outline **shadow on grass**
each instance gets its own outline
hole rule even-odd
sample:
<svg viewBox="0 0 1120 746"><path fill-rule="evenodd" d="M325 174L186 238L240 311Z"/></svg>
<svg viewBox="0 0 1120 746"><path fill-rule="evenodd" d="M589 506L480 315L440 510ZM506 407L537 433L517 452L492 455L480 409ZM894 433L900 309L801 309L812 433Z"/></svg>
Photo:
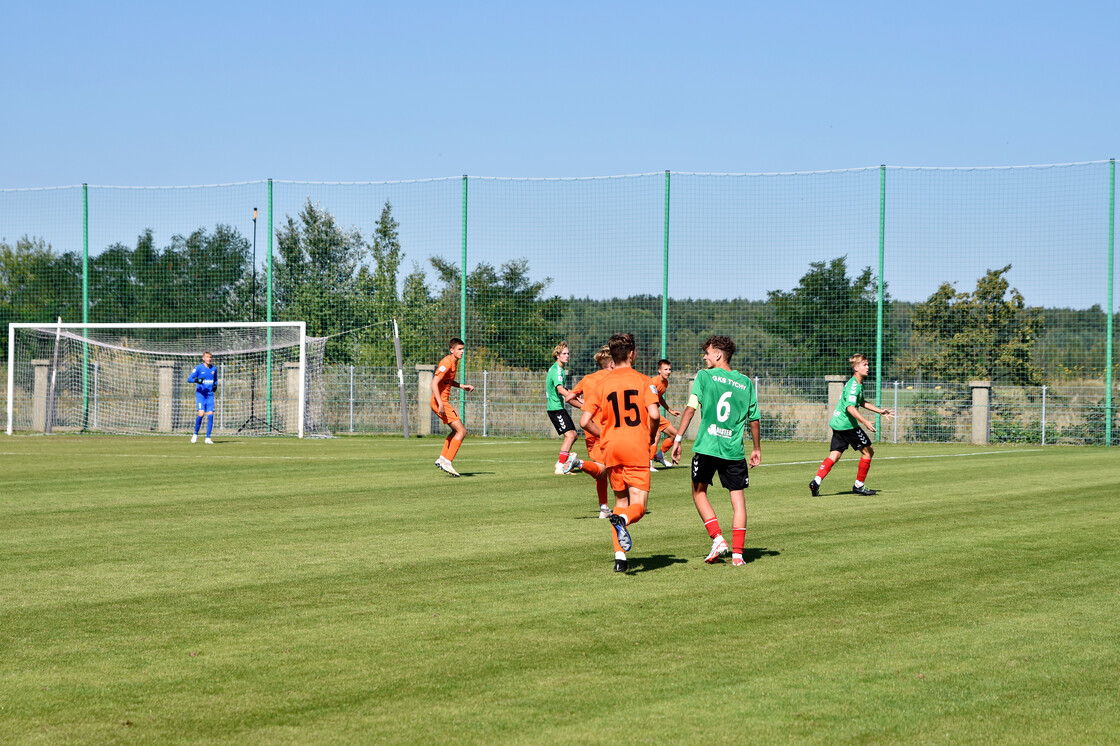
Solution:
<svg viewBox="0 0 1120 746"><path fill-rule="evenodd" d="M598 511L597 511L589 515L580 515L572 517L575 520L599 519L599 515ZM647 509L645 516L652 515L654 511ZM604 520L604 525L609 525L605 519L601 519Z"/></svg>
<svg viewBox="0 0 1120 746"><path fill-rule="evenodd" d="M629 567L628 574L652 571L662 569L676 564L687 563L687 559L665 554L659 554L646 557L633 557L629 558Z"/></svg>
<svg viewBox="0 0 1120 746"><path fill-rule="evenodd" d="M752 548L744 548L743 555L744 562L748 564L764 557L780 556L780 552L776 550L770 550L766 548L750 547ZM730 563L730 558L725 558L720 561Z"/></svg>
<svg viewBox="0 0 1120 746"><path fill-rule="evenodd" d="M482 475L491 475L495 473L491 471L463 471L458 473L462 477L470 477Z"/></svg>

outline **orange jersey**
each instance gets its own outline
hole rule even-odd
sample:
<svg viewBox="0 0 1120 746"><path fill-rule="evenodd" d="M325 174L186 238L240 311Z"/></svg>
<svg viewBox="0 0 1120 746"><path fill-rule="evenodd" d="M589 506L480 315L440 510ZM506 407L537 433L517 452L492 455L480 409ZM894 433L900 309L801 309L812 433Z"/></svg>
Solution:
<svg viewBox="0 0 1120 746"><path fill-rule="evenodd" d="M587 411L591 411L602 429L601 446L607 466L643 466L648 468L651 434L648 407L659 402L648 377L629 367L623 367L606 372L590 400L585 397Z"/></svg>
<svg viewBox="0 0 1120 746"><path fill-rule="evenodd" d="M660 375L656 375L649 378L650 384L654 386L658 397L663 397L667 389L668 383Z"/></svg>
<svg viewBox="0 0 1120 746"><path fill-rule="evenodd" d="M445 403L450 401L450 397L451 381L455 379L455 375L457 371L457 360L454 355L449 354L441 360L434 374L434 378L437 382L437 388L442 399ZM433 408L438 408L438 402L436 397L432 397L431 404Z"/></svg>
<svg viewBox="0 0 1120 746"><path fill-rule="evenodd" d="M574 395L583 397L585 408L588 407L588 403L594 396L596 392L604 374L608 372L606 369L601 369L581 378L579 382L573 387L572 392ZM599 437L585 431L585 441L590 453L590 449L598 442ZM600 428L602 424L600 421Z"/></svg>

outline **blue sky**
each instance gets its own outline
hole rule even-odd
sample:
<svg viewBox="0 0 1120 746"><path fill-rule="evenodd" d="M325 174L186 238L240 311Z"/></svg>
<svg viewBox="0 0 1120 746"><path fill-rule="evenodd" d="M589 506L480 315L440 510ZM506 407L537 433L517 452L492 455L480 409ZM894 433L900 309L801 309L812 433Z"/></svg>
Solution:
<svg viewBox="0 0 1120 746"><path fill-rule="evenodd" d="M545 176L600 175L658 171L744 172L814 170L878 165L1012 165L1108 159L1120 152L1120 52L1115 39L1120 13L1117 3L696 3L354 3L11 3L5 8L0 81L1 188L70 184L197 184L255 179L378 180L458 175Z"/></svg>
<svg viewBox="0 0 1120 746"><path fill-rule="evenodd" d="M862 3L553 3L308 3L80 4L41 2L6 7L0 57L0 188L77 184L182 185L260 180L377 181L457 176L591 176L650 173L643 179L527 187L523 182L478 182L471 205L471 263L527 256L560 295L613 293L576 280L571 263L613 261L620 267L661 252L661 172L785 172L889 166L990 166L1100 161L1120 153L1120 9L1117 3ZM897 297L920 301L947 279L967 290L984 269L1013 262L1012 280L1032 303L1081 307L1103 302L1104 165L1063 171L889 173L886 276ZM874 264L877 247L877 169L832 177L781 177L770 203L745 181L710 194L683 177L674 192L672 296L764 297L767 290L791 287L809 263L846 253L853 268ZM161 246L175 233L228 221L249 235L251 206L264 207L262 184L211 193L100 191L91 196L91 250L153 228ZM277 223L310 196L368 234L381 199L394 198L410 262L435 254L458 258L458 183L345 192L329 187L278 186ZM64 251L81 241L72 191L8 194L0 204L0 239L39 234ZM652 266L639 291L659 294L661 276ZM591 217L585 226L552 210L557 203ZM1052 221L1043 218L1056 202L1046 195L1070 196ZM703 271L733 257L732 271Z"/></svg>

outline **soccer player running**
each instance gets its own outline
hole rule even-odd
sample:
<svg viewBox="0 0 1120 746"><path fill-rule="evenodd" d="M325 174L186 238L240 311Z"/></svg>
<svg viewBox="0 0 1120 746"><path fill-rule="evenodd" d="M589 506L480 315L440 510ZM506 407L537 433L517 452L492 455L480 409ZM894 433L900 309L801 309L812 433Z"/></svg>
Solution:
<svg viewBox="0 0 1120 746"><path fill-rule="evenodd" d="M723 488L728 488L733 509L732 524L732 564L739 567L746 564L743 557L747 519L745 492L749 485L748 464L750 468L760 465L760 417L755 390L750 378L729 367L737 346L729 337L719 335L708 338L703 345L706 369L698 372L674 442L672 457L675 463L680 462L682 433L686 432L696 411L700 411L700 423L693 447L692 472L692 493L695 506L713 542L705 562L712 564L728 551L728 545L721 532L716 514L707 497L707 491L718 471ZM745 425L749 420L753 445L748 463L745 457L743 442Z"/></svg>
<svg viewBox="0 0 1120 746"><path fill-rule="evenodd" d="M460 338L452 338L449 342L449 354L442 359L437 367L431 384L432 396L430 406L442 422L450 427L452 431L447 435L441 454L434 464L441 470L455 477L461 476L454 468L452 463L467 433L459 414L450 401L450 392L453 387L469 392L475 388L471 385L462 384L455 380L458 363L462 358L465 350L465 343Z"/></svg>
<svg viewBox="0 0 1120 746"><path fill-rule="evenodd" d="M874 495L875 491L865 488L865 482L874 452L869 436L859 427L860 423L873 433L877 431L875 426L859 412L859 406L887 417L893 416L893 411L865 402L862 383L869 373L869 361L863 353L856 353L849 358L854 375L844 386L829 425L833 432L830 453L822 463L816 475L809 485L812 496L818 496L821 483L846 449L850 446L861 453L856 479L851 492L862 495Z"/></svg>
<svg viewBox="0 0 1120 746"><path fill-rule="evenodd" d="M595 479L599 508L599 518L606 519L612 514L608 503L609 493L609 481L605 464L605 458L602 454L599 437L585 430L584 438L588 455L588 459L580 459L573 454L565 466L567 474L579 470ZM581 378L569 393L567 401L581 410L586 407L586 399L594 398L602 378L614 365L609 346L605 345L593 356L600 369Z"/></svg>
<svg viewBox="0 0 1120 746"><path fill-rule="evenodd" d="M207 420L205 444L214 444L211 439L216 388L218 383L217 378L217 369L212 363L212 354L208 351L202 354L202 362L195 367L187 378L188 383L196 383L196 393L197 415L191 442L192 444L197 442L200 427L204 414Z"/></svg>
<svg viewBox="0 0 1120 746"><path fill-rule="evenodd" d="M664 417L660 419L658 439L666 435L663 443L659 448L656 440L651 447L651 460L650 467L651 471L656 472L655 462L664 467L671 467L671 462L664 456L672 448L677 431L672 425L668 417ZM650 379L655 388L658 398L659 407L663 407L671 416L676 417L680 416L682 412L674 410L669 406L664 397L672 371L672 367L669 359L660 359L657 364L658 373Z"/></svg>
<svg viewBox="0 0 1120 746"><path fill-rule="evenodd" d="M585 431L599 437L611 487L615 494L615 508L609 519L614 529L615 572L625 572L628 568L626 553L633 546L628 527L639 521L645 513L650 489L649 448L656 438L660 416L656 395L647 377L632 368L637 352L633 334L614 334L608 342L615 368L604 375L596 391L586 400L580 424Z"/></svg>
<svg viewBox="0 0 1120 746"><path fill-rule="evenodd" d="M571 450L578 436L572 417L564 406L565 401L571 398L571 393L564 385L566 374L565 367L569 361L570 351L566 342L561 342L553 348L552 355L555 362L549 370L546 379L547 413L558 435L563 438L557 462L554 468L554 474L561 475L567 472L565 466L571 456Z"/></svg>

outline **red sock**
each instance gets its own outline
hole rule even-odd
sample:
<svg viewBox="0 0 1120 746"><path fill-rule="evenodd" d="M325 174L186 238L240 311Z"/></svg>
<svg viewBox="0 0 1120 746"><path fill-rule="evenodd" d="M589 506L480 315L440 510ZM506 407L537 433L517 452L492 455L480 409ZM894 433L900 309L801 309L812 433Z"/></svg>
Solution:
<svg viewBox="0 0 1120 746"><path fill-rule="evenodd" d="M560 451L558 458L558 463L563 464L567 461L570 456L570 452Z"/></svg>
<svg viewBox="0 0 1120 746"><path fill-rule="evenodd" d="M823 480L828 474L835 463L832 459L826 457L822 462L820 467L816 475Z"/></svg>
<svg viewBox="0 0 1120 746"><path fill-rule="evenodd" d="M669 453L673 446L675 442L673 438L666 438L661 448L663 453Z"/></svg>
<svg viewBox="0 0 1120 746"><path fill-rule="evenodd" d="M733 527L733 532L732 552L735 554L742 554L744 549L746 528L739 528Z"/></svg>
<svg viewBox="0 0 1120 746"><path fill-rule="evenodd" d="M867 476L871 463L871 457L862 457L859 462L857 472L857 481L864 482Z"/></svg>
<svg viewBox="0 0 1120 746"><path fill-rule="evenodd" d="M581 465L580 470L588 474L597 479L604 473L605 469L594 461L584 460Z"/></svg>
<svg viewBox="0 0 1120 746"><path fill-rule="evenodd" d="M715 539L721 532L717 518L715 517L704 522L704 525L712 539Z"/></svg>
<svg viewBox="0 0 1120 746"><path fill-rule="evenodd" d="M608 486L608 479L604 478L598 478L596 481L596 488L598 497L599 505L604 506L608 504L608 495L609 491Z"/></svg>
<svg viewBox="0 0 1120 746"><path fill-rule="evenodd" d="M634 504L623 508L616 508L614 512L623 515L627 518L627 526L631 525L639 521L645 513L645 509L644 505L638 504Z"/></svg>

